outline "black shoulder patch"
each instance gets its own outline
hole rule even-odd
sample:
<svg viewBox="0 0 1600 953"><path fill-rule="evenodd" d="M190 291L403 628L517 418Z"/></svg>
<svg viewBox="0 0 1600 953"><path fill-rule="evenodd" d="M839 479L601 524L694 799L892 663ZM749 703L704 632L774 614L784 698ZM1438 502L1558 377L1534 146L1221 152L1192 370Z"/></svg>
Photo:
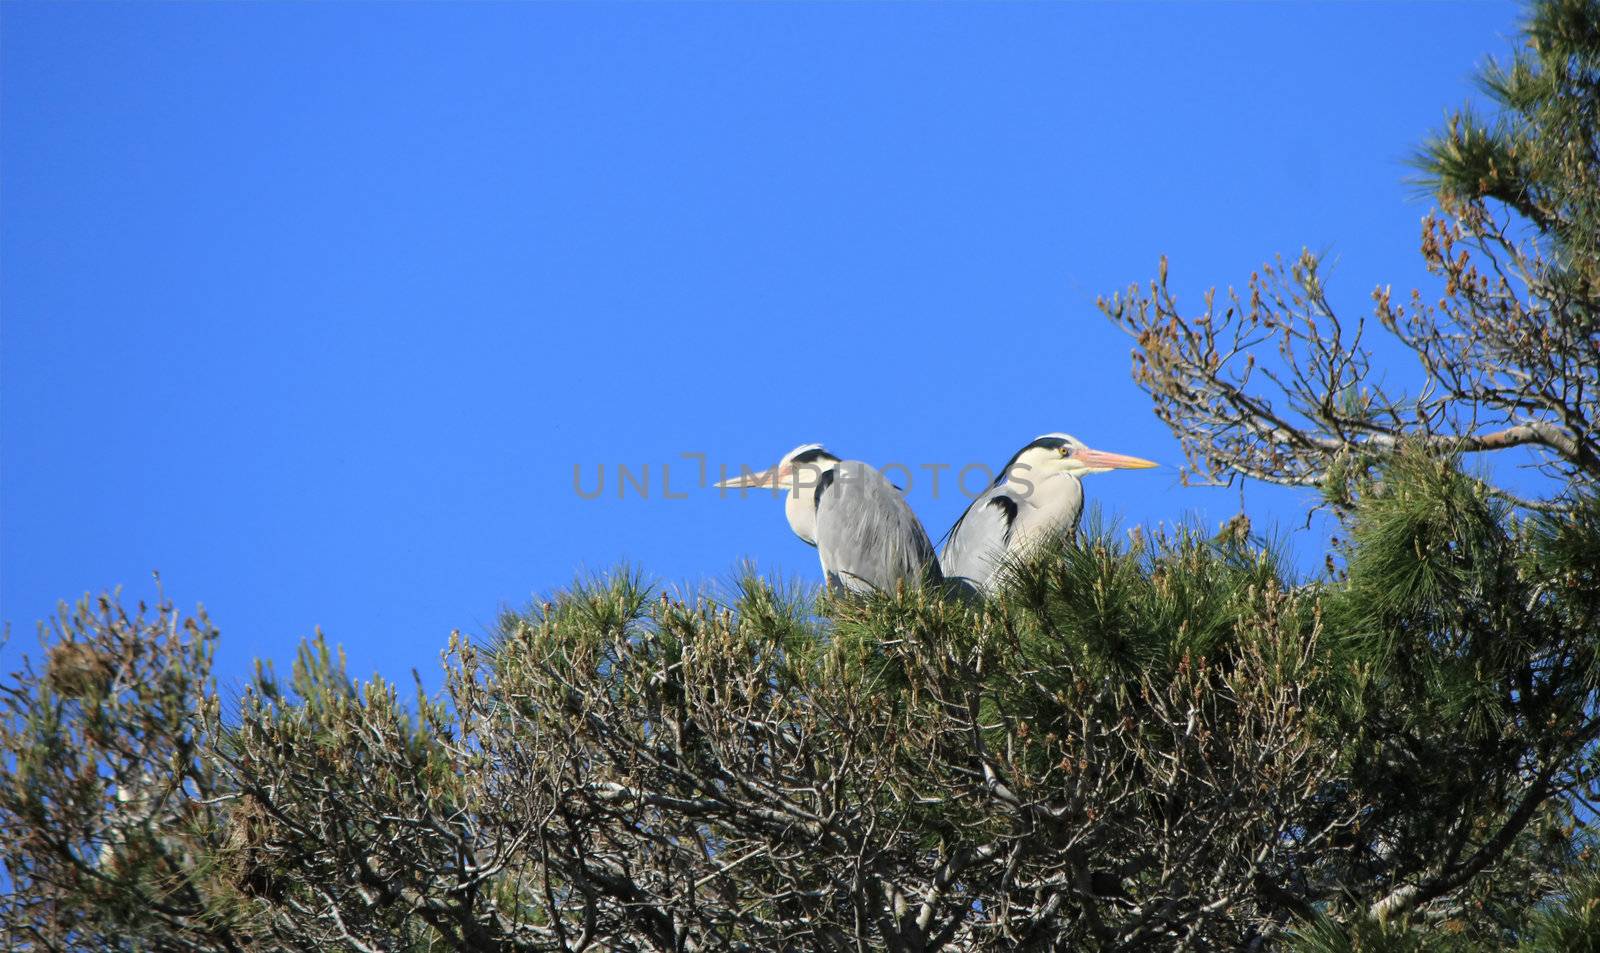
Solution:
<svg viewBox="0 0 1600 953"><path fill-rule="evenodd" d="M824 491L832 485L835 479L836 471L833 467L822 473L818 481L817 487L814 494L814 507L819 507Z"/></svg>
<svg viewBox="0 0 1600 953"><path fill-rule="evenodd" d="M989 505L1001 510L1004 514L1008 533L1015 521L1018 513L1018 503L1007 495L997 495L989 501Z"/></svg>

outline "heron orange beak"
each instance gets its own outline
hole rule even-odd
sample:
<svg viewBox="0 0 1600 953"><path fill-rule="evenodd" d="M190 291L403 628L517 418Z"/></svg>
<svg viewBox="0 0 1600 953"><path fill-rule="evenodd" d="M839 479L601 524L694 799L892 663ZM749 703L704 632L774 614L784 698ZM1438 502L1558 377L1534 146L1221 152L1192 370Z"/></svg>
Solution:
<svg viewBox="0 0 1600 953"><path fill-rule="evenodd" d="M786 467L780 464L769 469L754 473L747 471L738 476L716 483L715 487L720 489L735 488L761 488L782 486L792 473L792 467Z"/></svg>
<svg viewBox="0 0 1600 953"><path fill-rule="evenodd" d="M1159 465L1154 462L1136 457L1084 448L1073 452L1072 458L1085 466L1100 469L1139 469L1154 468Z"/></svg>

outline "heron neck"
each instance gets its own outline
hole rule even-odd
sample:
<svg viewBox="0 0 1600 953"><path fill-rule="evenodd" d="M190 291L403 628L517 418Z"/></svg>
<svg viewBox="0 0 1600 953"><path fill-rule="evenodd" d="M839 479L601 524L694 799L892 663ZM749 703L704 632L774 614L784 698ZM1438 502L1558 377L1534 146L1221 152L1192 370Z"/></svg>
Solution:
<svg viewBox="0 0 1600 953"><path fill-rule="evenodd" d="M1058 472L1044 477L1030 480L1031 488L1025 488L1024 504L1019 510L1017 531L1019 535L1037 538L1073 530L1081 514L1084 498L1081 481L1072 473Z"/></svg>
<svg viewBox="0 0 1600 953"><path fill-rule="evenodd" d="M816 513L814 499L814 488L803 488L797 491L792 490L787 494L785 504L785 513L792 530L800 539L812 546L816 546Z"/></svg>
<svg viewBox="0 0 1600 953"><path fill-rule="evenodd" d="M837 460L824 463L810 465L795 476L797 483L789 489L785 499L785 509L786 517L793 532L806 543L813 546L817 545L816 489L824 474L838 467Z"/></svg>

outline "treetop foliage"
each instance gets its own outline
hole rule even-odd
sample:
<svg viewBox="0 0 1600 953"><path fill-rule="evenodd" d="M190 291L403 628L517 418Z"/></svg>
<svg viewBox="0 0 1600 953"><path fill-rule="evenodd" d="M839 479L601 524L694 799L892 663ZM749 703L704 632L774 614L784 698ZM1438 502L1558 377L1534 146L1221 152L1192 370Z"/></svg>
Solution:
<svg viewBox="0 0 1600 953"><path fill-rule="evenodd" d="M43 664L6 688L0 804L12 891L0 912L13 943L43 949L995 949L1346 948L1557 949L1594 917L1593 839L1574 797L1594 787L1597 675L1595 625L1600 522L1542 513L1522 520L1446 459L1421 451L1395 457L1356 502L1346 578L1302 583L1247 539L1181 530L1116 538L1100 530L1015 566L1000 598L973 606L919 591L813 602L752 577L728 600L672 598L626 572L577 586L526 612L507 613L491 646L451 641L443 698L412 697L380 679L358 683L321 638L305 644L286 680L264 669L230 702L208 671L217 631L164 605L129 615L109 600L85 601L59 619Z"/></svg>

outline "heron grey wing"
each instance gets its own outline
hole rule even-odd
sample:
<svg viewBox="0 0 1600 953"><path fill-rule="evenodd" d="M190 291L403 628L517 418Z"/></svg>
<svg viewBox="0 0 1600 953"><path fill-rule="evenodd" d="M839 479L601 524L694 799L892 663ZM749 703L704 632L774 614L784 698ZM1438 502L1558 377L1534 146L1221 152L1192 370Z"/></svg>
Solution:
<svg viewBox="0 0 1600 953"><path fill-rule="evenodd" d="M836 577L850 591L891 590L901 579L914 586L938 578L938 562L930 539L904 498L878 471L859 461L847 461L832 469L819 481L816 497L818 553L828 577Z"/></svg>
<svg viewBox="0 0 1600 953"><path fill-rule="evenodd" d="M952 528L940 558L941 569L946 579L963 582L980 591L987 591L996 568L1006 556L1013 526L1018 515L1018 503L1003 489L995 486L978 497Z"/></svg>

